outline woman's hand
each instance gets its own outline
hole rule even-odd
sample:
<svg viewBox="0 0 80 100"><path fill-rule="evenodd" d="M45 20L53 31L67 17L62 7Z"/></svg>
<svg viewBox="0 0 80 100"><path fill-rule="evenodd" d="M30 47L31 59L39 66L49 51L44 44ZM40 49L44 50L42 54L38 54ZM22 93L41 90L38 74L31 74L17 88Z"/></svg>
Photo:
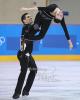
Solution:
<svg viewBox="0 0 80 100"><path fill-rule="evenodd" d="M68 40L70 50L71 49L73 48L73 44L71 40Z"/></svg>

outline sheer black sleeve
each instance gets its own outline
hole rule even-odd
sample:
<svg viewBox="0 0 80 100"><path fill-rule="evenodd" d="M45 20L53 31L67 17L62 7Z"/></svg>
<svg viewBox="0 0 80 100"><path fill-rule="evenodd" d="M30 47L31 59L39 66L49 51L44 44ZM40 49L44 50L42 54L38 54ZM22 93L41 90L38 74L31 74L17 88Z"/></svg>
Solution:
<svg viewBox="0 0 80 100"><path fill-rule="evenodd" d="M61 25L65 33L65 35L68 41L69 39L70 41L70 37L66 26L64 18L63 18L61 22Z"/></svg>

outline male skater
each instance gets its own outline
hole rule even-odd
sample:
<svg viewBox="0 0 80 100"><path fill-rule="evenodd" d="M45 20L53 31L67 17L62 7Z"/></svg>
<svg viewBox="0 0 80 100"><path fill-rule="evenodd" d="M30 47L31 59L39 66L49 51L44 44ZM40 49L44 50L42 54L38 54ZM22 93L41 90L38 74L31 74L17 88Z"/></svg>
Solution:
<svg viewBox="0 0 80 100"><path fill-rule="evenodd" d="M21 8L21 11L26 10L26 11L31 10L38 10L38 12L35 18L34 25L35 27L40 28L41 28L41 30L39 34L37 35L32 36L34 37L27 36L26 39L31 40L38 40L42 39L45 35L50 25L52 20L54 19L55 24L56 23L60 23L65 33L65 35L68 41L70 49L74 48L73 47L73 45L68 32L65 22L63 12L58 6L59 5L53 4L50 5L46 7L36 7L36 6L32 8ZM58 40L57 42L59 42Z"/></svg>
<svg viewBox="0 0 80 100"><path fill-rule="evenodd" d="M32 30L33 24L32 25L32 20L29 14L27 13L26 13L22 15L21 20L23 24L22 32L21 39L21 50L19 50L17 56L21 66L21 70L19 75L17 84L15 90L14 94L13 95L13 99L16 99L20 97L18 96L20 96L23 85L25 78L28 67L30 71L30 72L27 79L25 87L24 87L22 92L22 96L29 95L29 92L33 83L35 77L37 72L37 67L34 60L32 56L33 46L33 41L29 41L25 39L27 36L32 36L30 37L34 36L34 32L35 34L38 30L37 29L33 32L31 33L30 34L30 30ZM25 46L26 44L26 48Z"/></svg>

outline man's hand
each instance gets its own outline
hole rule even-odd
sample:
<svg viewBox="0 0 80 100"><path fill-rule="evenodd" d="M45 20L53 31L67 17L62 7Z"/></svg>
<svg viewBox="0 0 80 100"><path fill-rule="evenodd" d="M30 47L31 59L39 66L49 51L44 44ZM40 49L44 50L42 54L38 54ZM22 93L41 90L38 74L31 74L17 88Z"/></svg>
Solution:
<svg viewBox="0 0 80 100"><path fill-rule="evenodd" d="M70 50L71 49L73 48L73 44L71 40L68 40Z"/></svg>

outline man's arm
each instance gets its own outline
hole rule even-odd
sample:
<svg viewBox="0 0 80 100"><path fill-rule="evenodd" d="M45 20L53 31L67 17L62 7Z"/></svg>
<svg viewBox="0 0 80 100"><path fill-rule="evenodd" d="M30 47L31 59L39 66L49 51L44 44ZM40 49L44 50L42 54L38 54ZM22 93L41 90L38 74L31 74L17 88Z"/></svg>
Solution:
<svg viewBox="0 0 80 100"><path fill-rule="evenodd" d="M40 32L39 33L38 35L34 35L34 36L27 36L27 38L25 38L30 40L39 40L41 39L44 38L45 34L47 33L47 30L48 30L49 26L50 25L51 21L45 21L42 23ZM33 34L34 32L32 32ZM33 31L35 31L33 30Z"/></svg>
<svg viewBox="0 0 80 100"><path fill-rule="evenodd" d="M61 22L61 25L65 33L65 35L68 41L70 49L74 48L73 47L73 45L68 32L65 22L64 17Z"/></svg>
<svg viewBox="0 0 80 100"><path fill-rule="evenodd" d="M20 41L20 50L23 51L24 51L24 42L25 44L24 36L22 34Z"/></svg>
<svg viewBox="0 0 80 100"><path fill-rule="evenodd" d="M40 39L44 38L44 37L46 33L43 33L41 30L38 35L31 36L27 36L26 39L27 40L32 41L36 40L40 40Z"/></svg>
<svg viewBox="0 0 80 100"><path fill-rule="evenodd" d="M22 32L20 40L20 50L23 51L25 50L25 30L23 26L22 28Z"/></svg>

